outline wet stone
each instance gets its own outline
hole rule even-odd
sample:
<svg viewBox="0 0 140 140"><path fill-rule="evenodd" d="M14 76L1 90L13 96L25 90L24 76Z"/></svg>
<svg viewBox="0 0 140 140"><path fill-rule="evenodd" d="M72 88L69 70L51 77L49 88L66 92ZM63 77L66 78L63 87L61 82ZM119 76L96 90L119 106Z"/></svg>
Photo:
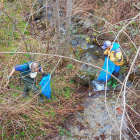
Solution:
<svg viewBox="0 0 140 140"><path fill-rule="evenodd" d="M89 135L90 133L91 132L86 132L85 135Z"/></svg>
<svg viewBox="0 0 140 140"><path fill-rule="evenodd" d="M101 56L101 54L97 51L96 50L93 54L98 57L99 56Z"/></svg>

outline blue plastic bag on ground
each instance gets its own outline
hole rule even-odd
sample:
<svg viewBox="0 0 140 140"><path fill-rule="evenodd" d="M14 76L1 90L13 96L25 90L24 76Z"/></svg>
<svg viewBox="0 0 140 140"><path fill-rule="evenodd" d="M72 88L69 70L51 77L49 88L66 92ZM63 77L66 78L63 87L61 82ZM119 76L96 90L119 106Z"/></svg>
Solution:
<svg viewBox="0 0 140 140"><path fill-rule="evenodd" d="M104 81L106 81L106 77L107 75L107 79L108 81L111 76L110 74L111 74L112 74L115 69L115 65L110 59L106 58L105 57L105 61L102 69L107 71L107 72L111 73L109 74L104 71L101 71L101 72L97 80ZM107 61L108 61L109 62L107 62ZM107 64L108 63L108 66Z"/></svg>
<svg viewBox="0 0 140 140"><path fill-rule="evenodd" d="M49 73L48 76L46 76L42 77L42 79L39 84L40 86L41 84L41 90L42 94L46 96L48 98L50 98L51 93L51 89L50 85L51 77Z"/></svg>

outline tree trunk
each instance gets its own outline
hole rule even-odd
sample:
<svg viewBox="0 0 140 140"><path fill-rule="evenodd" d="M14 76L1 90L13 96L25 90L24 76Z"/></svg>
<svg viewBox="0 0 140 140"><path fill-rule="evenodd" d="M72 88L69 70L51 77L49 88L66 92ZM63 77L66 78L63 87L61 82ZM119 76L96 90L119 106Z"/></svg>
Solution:
<svg viewBox="0 0 140 140"><path fill-rule="evenodd" d="M48 1L46 1L46 29L47 31L48 23L48 10L47 5L48 7Z"/></svg>
<svg viewBox="0 0 140 140"><path fill-rule="evenodd" d="M60 41L60 20L59 13L58 0L53 0L53 10L54 14L55 28L55 38L56 50L56 54L60 54L59 55L61 54Z"/></svg>
<svg viewBox="0 0 140 140"><path fill-rule="evenodd" d="M65 34L65 53L66 51L65 55L68 56L69 56L69 51L70 37L70 32L71 18L72 4L72 0L67 0L67 6L66 19L66 24L65 31L66 29Z"/></svg>
<svg viewBox="0 0 140 140"><path fill-rule="evenodd" d="M0 6L1 10L4 8L4 0L1 0L1 1L0 5L2 6Z"/></svg>

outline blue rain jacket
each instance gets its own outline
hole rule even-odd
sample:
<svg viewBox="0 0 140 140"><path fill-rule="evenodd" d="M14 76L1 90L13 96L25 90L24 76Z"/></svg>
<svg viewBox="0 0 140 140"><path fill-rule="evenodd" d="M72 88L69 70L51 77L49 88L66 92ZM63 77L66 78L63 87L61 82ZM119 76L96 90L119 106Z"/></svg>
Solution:
<svg viewBox="0 0 140 140"><path fill-rule="evenodd" d="M50 82L51 80L51 76L49 73L48 76L46 76L42 77L42 79L39 84L40 86L41 84L41 90L42 94L46 96L48 98L50 98L51 92Z"/></svg>
<svg viewBox="0 0 140 140"><path fill-rule="evenodd" d="M107 75L107 79L108 81L111 76L110 74L111 74L112 74L115 69L115 65L110 59L106 58L105 59L104 64L102 69L107 71L107 72L111 73L109 74L104 71L101 71L101 72L97 80L104 81L106 81L106 77ZM108 60L108 64L107 66L107 62ZM108 65L108 69L107 67Z"/></svg>
<svg viewBox="0 0 140 140"><path fill-rule="evenodd" d="M27 63L26 63L18 65L15 66L15 70L18 71L23 72L21 73L25 75L31 72L31 69L29 65L34 62L29 62ZM39 70L41 73L41 65L38 63L40 67Z"/></svg>

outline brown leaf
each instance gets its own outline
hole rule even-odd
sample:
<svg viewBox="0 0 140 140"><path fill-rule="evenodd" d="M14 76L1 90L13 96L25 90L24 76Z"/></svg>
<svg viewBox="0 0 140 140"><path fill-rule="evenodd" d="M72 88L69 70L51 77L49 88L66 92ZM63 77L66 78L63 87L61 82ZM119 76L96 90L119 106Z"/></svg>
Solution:
<svg viewBox="0 0 140 140"><path fill-rule="evenodd" d="M105 136L104 133L100 135L101 139L101 140L105 140Z"/></svg>
<svg viewBox="0 0 140 140"><path fill-rule="evenodd" d="M121 106L120 106L116 108L118 112L118 114L123 114L123 112Z"/></svg>
<svg viewBox="0 0 140 140"><path fill-rule="evenodd" d="M99 140L99 137L97 136L93 138L96 140Z"/></svg>

